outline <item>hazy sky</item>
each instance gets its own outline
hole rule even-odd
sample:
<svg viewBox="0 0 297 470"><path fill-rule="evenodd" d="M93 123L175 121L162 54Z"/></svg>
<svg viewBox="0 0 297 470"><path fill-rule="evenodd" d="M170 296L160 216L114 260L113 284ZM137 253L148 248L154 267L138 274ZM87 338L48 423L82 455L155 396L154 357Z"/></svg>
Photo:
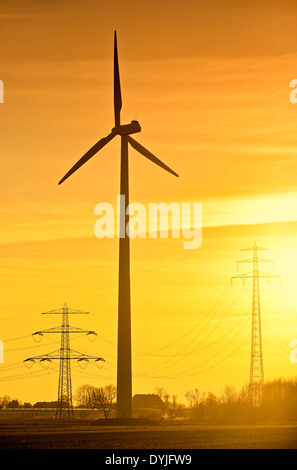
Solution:
<svg viewBox="0 0 297 470"><path fill-rule="evenodd" d="M106 358L106 369L79 371L73 381L74 387L88 382L98 386L115 381L117 310L117 240L97 240L94 235L94 205L104 201L114 203L119 192L119 138L115 140L61 186L56 184L81 155L113 128L113 33L117 29L123 103L122 122L138 119L143 131L136 138L180 175L178 180L130 150L131 200L139 202L201 202L203 206L203 244L198 250L184 250L182 240L132 240L131 251L134 393L152 393L155 386L162 386L182 400L186 391L195 387L218 392L227 382L240 386L248 380L250 352L251 306L251 286L230 288L230 276L237 274L236 261L243 255L238 251L257 242L272 249L270 256L276 260L275 272L282 276L282 286L263 293L263 339L265 378L296 375L296 366L289 361L289 341L297 336L295 286L297 259L296 125L297 105L290 102L290 80L297 78L296 19L296 1L124 1L0 1L0 78L4 83L4 104L0 104L1 174L1 223L0 240L1 262L1 334L5 348L1 392L25 400L56 400L57 374L32 378L21 364L26 357L55 350L58 343L32 348L31 332L55 325L56 318L40 316L40 312L62 307L65 301L73 308L91 311L92 316L70 320L75 325L97 330L99 339L93 344L81 339L77 348Z"/></svg>

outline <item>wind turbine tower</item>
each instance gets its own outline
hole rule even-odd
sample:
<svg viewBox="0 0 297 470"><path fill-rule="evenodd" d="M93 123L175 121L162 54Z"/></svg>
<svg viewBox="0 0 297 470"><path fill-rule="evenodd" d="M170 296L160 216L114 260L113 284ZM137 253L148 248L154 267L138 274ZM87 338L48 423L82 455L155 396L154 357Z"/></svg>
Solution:
<svg viewBox="0 0 297 470"><path fill-rule="evenodd" d="M130 124L122 125L120 119L120 115L122 104L116 31L114 37L114 106L115 126L107 137L100 139L66 174L61 180L59 184L63 182L92 157L107 144L118 134L121 138L121 165L120 188L121 201L120 214L119 255L118 311L118 339L117 362L117 418L132 418L132 364L131 341L131 309L130 286L130 249L129 234L126 228L129 218L127 214L127 208L129 204L129 182L128 159L128 144L145 157L162 168L175 176L178 176L175 172L130 136L141 131L140 122L133 120Z"/></svg>

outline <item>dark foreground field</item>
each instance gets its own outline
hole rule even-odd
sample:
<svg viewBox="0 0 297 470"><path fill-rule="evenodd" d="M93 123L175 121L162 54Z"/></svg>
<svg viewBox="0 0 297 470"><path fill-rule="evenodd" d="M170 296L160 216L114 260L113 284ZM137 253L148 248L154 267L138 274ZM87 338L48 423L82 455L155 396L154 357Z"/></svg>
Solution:
<svg viewBox="0 0 297 470"><path fill-rule="evenodd" d="M47 422L15 423L8 421L0 423L0 449L7 449L137 449L297 449L297 425L268 425L238 426L182 425L142 426L99 426L89 423L57 424L53 421Z"/></svg>

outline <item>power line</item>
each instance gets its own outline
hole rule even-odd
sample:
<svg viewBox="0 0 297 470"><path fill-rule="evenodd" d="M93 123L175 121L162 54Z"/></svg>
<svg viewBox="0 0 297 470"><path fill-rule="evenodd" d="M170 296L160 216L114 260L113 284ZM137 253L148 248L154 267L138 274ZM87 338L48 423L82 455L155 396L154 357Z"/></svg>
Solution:
<svg viewBox="0 0 297 470"><path fill-rule="evenodd" d="M229 346L239 334L241 331L241 327L234 336L235 337L232 337L230 341L223 346L220 350L211 357L199 364L185 371L180 372L173 375L173 377L186 376L187 373L198 369L202 366L211 361L219 355L226 349L229 347ZM158 370L163 370L173 366L174 365L176 365L176 362L175 364L171 364L168 366ZM228 334L227 332L226 335Z"/></svg>
<svg viewBox="0 0 297 470"><path fill-rule="evenodd" d="M207 324L206 322L203 327L198 332L194 338L184 347L177 353L176 353L174 357L178 356L180 354L191 344L200 336L210 323L213 319L215 315L217 312L217 310L215 310ZM154 370L160 370L160 366L161 366L168 363L171 359L167 359L167 360L157 366L151 368L146 371L146 372L150 372ZM208 312L199 323L198 322L192 330L192 331L198 327L202 322L204 322L207 317L209 313L210 312ZM211 311L213 310L212 308Z"/></svg>
<svg viewBox="0 0 297 470"><path fill-rule="evenodd" d="M172 342L157 349L153 351L148 353L144 353L139 351L134 351L137 352L143 355L152 355L155 353L168 348L177 343L183 339L199 327L202 323L206 321L208 315L214 311L214 312L209 322L212 320L215 314L216 313L223 302L227 294L227 291L231 288L227 288L222 295L217 301L213 307L205 314L201 320L192 327L183 335ZM200 333L199 331L198 336Z"/></svg>
<svg viewBox="0 0 297 470"><path fill-rule="evenodd" d="M174 379L180 379L192 377L206 372L207 371L216 367L223 362L229 358L239 350L248 339L249 337L248 335L234 350L222 359L214 364L201 371L198 371L194 372L196 373L179 376L174 375L168 376L142 376L144 377L151 378L155 378L159 379L163 378ZM200 364L200 366L202 365L204 364ZM205 361L208 362L210 361Z"/></svg>

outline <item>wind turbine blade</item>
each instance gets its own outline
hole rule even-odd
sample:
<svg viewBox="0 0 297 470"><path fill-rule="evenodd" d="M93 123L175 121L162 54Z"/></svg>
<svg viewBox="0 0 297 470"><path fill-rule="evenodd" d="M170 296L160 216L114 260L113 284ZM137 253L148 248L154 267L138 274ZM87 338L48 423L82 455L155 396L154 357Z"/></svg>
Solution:
<svg viewBox="0 0 297 470"><path fill-rule="evenodd" d="M116 134L113 132L108 135L108 136L103 138L100 140L89 150L83 156L66 174L61 180L60 179L59 185L62 183L77 170L92 157L100 150L109 142L114 138Z"/></svg>
<svg viewBox="0 0 297 470"><path fill-rule="evenodd" d="M180 176L176 173L170 168L155 156L140 144L130 136L128 136L128 141L134 149L147 158L151 161L159 166L165 170L169 172L175 176L179 177Z"/></svg>
<svg viewBox="0 0 297 470"><path fill-rule="evenodd" d="M120 126L120 113L122 106L121 90L120 83L119 67L118 60L117 41L117 37L116 32L115 30L114 41L114 101L115 123L115 127Z"/></svg>

